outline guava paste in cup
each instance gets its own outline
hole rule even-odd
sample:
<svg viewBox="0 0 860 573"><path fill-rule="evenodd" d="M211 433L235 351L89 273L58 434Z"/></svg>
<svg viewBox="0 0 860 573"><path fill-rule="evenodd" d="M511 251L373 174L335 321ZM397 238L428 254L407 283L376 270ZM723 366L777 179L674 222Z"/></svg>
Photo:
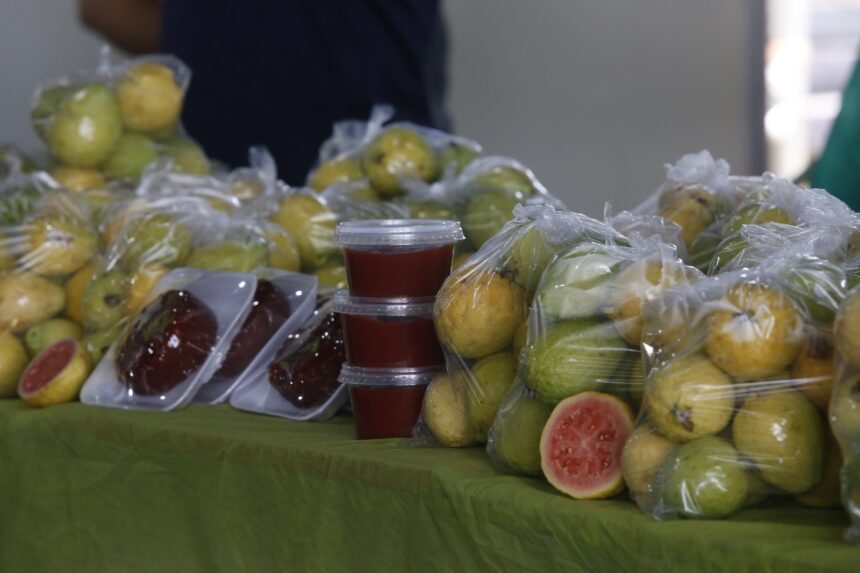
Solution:
<svg viewBox="0 0 860 573"><path fill-rule="evenodd" d="M339 387L338 378L345 355L341 323L337 314L329 313L320 320L309 335L306 331L293 334L287 340L281 350L278 357L269 367L269 381L273 388L285 399L297 408L311 409L319 406L326 402Z"/></svg>
<svg viewBox="0 0 860 573"><path fill-rule="evenodd" d="M439 373L439 368L407 368L385 369L363 368L344 363L339 380L349 387L357 439L373 439L403 437L411 436L420 414L425 391L433 377Z"/></svg>
<svg viewBox="0 0 860 573"><path fill-rule="evenodd" d="M348 282L351 294L363 297L433 297L451 271L454 243L464 237L458 222L435 220L375 220L345 222L338 224L334 239L344 248Z"/></svg>
<svg viewBox="0 0 860 573"><path fill-rule="evenodd" d="M217 342L217 320L209 307L187 290L172 290L165 293L141 312L119 350L115 361L120 381L139 395L160 395L169 391L187 379L204 364Z"/></svg>
<svg viewBox="0 0 860 573"><path fill-rule="evenodd" d="M257 284L251 310L237 334L232 341L223 363L214 377L215 380L221 379L234 378L240 375L280 327L288 318L291 312L289 298L275 285L271 281L260 279Z"/></svg>
<svg viewBox="0 0 860 573"><path fill-rule="evenodd" d="M334 297L334 310L341 315L346 349L347 362L355 366L377 368L439 366L445 363L433 322L433 299L374 299L350 296L346 291L339 291Z"/></svg>

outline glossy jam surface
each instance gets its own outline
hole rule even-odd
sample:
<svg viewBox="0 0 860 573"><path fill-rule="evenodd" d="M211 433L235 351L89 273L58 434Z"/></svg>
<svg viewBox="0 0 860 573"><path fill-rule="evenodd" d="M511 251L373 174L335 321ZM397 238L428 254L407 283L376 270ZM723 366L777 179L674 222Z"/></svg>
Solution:
<svg viewBox="0 0 860 573"><path fill-rule="evenodd" d="M390 387L351 385L350 389L356 434L357 439L375 439L411 436L420 413L426 385L406 386L394 386Z"/></svg>
<svg viewBox="0 0 860 573"><path fill-rule="evenodd" d="M379 368L436 366L444 364L444 358L435 331L432 316L395 317L354 315L342 314L347 361L355 366Z"/></svg>
<svg viewBox="0 0 860 573"><path fill-rule="evenodd" d="M188 378L202 366L214 348L217 337L217 321L210 308L187 290L173 290L165 293L139 315L117 355L116 364L120 380L137 394L146 395L159 395L167 392Z"/></svg>
<svg viewBox="0 0 860 573"><path fill-rule="evenodd" d="M288 297L269 280L259 280L255 292L251 310L237 334L233 340L222 365L213 378L217 380L222 379L235 378L243 372L263 347L289 317L291 308Z"/></svg>
<svg viewBox="0 0 860 573"><path fill-rule="evenodd" d="M291 336L283 346L278 359L269 366L269 382L285 399L297 408L310 409L323 405L339 387L338 378L342 364L345 360L345 352L340 317L332 313L325 316L307 337L307 332L297 333Z"/></svg>
<svg viewBox="0 0 860 573"><path fill-rule="evenodd" d="M394 248L375 250L344 249L350 293L355 296L364 297L434 297L451 270L454 243L422 249Z"/></svg>

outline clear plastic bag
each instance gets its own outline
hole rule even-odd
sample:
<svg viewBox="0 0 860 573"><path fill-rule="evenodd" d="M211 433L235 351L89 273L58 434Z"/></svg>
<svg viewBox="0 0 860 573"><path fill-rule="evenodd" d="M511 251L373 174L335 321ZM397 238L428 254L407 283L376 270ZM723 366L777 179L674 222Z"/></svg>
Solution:
<svg viewBox="0 0 860 573"><path fill-rule="evenodd" d="M96 70L74 73L46 82L37 89L30 110L31 121L35 131L46 143L51 156L56 162L52 173L63 185L88 185L93 188L103 185L105 180L137 180L149 164L159 159L169 160L176 171L197 174L209 173L211 166L203 150L192 140L185 135L180 124L180 116L191 73L187 66L174 56L157 54L122 61L105 46Z"/></svg>
<svg viewBox="0 0 860 573"><path fill-rule="evenodd" d="M644 306L643 348L645 387L642 411L622 454L622 470L633 499L654 518L722 518L774 496L792 497L807 505L826 505L838 497L824 471L831 465L825 413L832 377L832 345L829 321L815 319L817 296L810 296L809 282L821 284L838 296L845 282L837 266L798 257L770 258L763 267L735 271L671 288Z"/></svg>
<svg viewBox="0 0 860 573"><path fill-rule="evenodd" d="M542 274L556 252L568 245L598 237L609 241L624 239L607 225L579 214L557 210L549 206L517 206L514 210L515 217L505 225L502 231L488 241L446 280L438 294L434 310L434 320L447 365L447 374L431 382L424 400L424 413L415 434L419 440L433 440L447 446L463 446L485 442L499 404L512 384L518 368L519 353L526 330L527 311Z"/></svg>

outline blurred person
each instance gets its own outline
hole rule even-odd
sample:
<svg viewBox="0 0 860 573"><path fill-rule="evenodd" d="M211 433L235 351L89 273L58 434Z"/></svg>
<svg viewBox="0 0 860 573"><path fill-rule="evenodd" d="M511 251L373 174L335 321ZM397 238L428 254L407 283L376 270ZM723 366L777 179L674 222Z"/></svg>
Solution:
<svg viewBox="0 0 860 573"><path fill-rule="evenodd" d="M83 23L132 55L157 52L175 54L192 69L192 79L183 110L183 126L212 157L233 166L246 164L248 146L265 143L276 157L280 177L292 185L301 184L316 160L320 143L331 134L332 124L341 119L366 119L374 103L391 103L397 111L395 119L450 130L444 106L446 46L445 29L439 0L296 0L231 2L212 0L79 0L79 12Z"/></svg>

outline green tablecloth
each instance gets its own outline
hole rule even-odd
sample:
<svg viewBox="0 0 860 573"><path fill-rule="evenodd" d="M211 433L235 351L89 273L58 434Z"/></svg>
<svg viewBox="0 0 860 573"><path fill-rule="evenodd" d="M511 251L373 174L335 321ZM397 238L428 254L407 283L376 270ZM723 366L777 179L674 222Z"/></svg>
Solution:
<svg viewBox="0 0 860 573"><path fill-rule="evenodd" d="M730 521L656 523L626 500L577 502L557 494L543 481L499 475L480 449L456 450L405 447L401 440L354 442L350 417L339 417L327 423L297 423L234 411L227 406L195 407L175 413L125 412L73 404L35 411L17 401L0 401L0 572L83 571L113 572L136 571L327 571L664 571L799 572L860 570L860 548L841 543L844 519L840 511L787 508L748 511Z"/></svg>

